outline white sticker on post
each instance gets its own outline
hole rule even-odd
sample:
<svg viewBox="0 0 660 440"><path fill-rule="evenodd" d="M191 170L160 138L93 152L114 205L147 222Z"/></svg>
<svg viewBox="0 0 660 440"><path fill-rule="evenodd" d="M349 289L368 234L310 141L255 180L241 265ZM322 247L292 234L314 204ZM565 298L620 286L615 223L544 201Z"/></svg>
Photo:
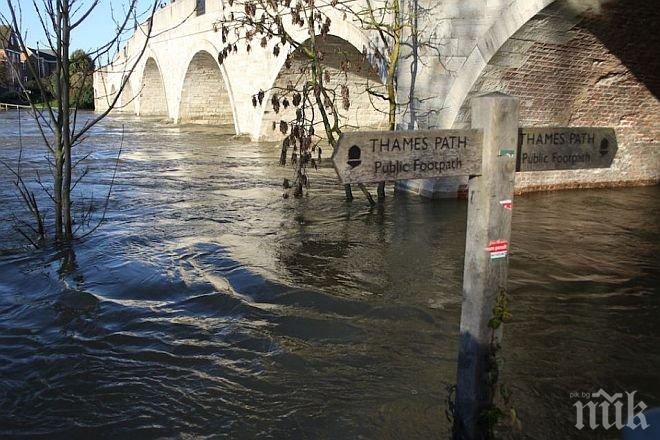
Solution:
<svg viewBox="0 0 660 440"><path fill-rule="evenodd" d="M495 240L489 242L488 246L486 247L486 251L490 252L490 259L498 259L506 257L508 254L508 241L504 240Z"/></svg>

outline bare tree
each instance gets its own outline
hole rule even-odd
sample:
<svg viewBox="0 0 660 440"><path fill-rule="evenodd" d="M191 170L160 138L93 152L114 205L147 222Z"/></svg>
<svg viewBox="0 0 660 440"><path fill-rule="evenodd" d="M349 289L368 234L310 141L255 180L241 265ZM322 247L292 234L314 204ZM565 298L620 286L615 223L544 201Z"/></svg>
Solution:
<svg viewBox="0 0 660 440"><path fill-rule="evenodd" d="M33 0L31 13L36 14L48 46L55 54L56 64L51 90L47 90L48 85L40 80L36 82L41 96L53 95L55 104L47 101L43 110L38 109L34 98L28 93L25 79L19 74L19 85L29 103L42 139L50 154L49 165L53 175L52 188L47 188L38 177L39 183L53 203L54 221L54 236L57 241L70 241L74 239L74 223L71 194L76 185L87 172L74 176L76 168L86 157L75 157L75 147L85 140L90 130L108 115L117 104L120 95L145 52L152 36L153 16L162 0L152 0L148 9L140 12L137 0L129 0L124 9L115 20L116 32L108 41L88 53L92 65L99 65L105 60L110 60L128 33L133 31L130 24L144 19L144 24L136 26L136 31L144 34L143 44L137 55L124 67L125 74L116 95L108 98L108 108L84 122L79 122L78 108L72 108L72 104L79 101L79 95L93 80L93 69L76 69L70 58L71 33L84 23L98 8L101 0ZM22 6L26 3L16 0L6 0L9 14L0 16L0 23L15 29L21 51L26 55L30 53L26 41L26 32L22 27ZM17 178L20 195L28 188L20 175L20 164L13 168L3 162ZM39 210L33 193L25 202L31 212L37 211L37 217L43 218L43 210ZM33 63L25 62L31 78L40 77Z"/></svg>
<svg viewBox="0 0 660 440"><path fill-rule="evenodd" d="M374 109L381 110L375 101L384 100L387 104L388 129L392 131L400 129L402 116L408 112L411 123L406 128L414 130L417 113L417 104L425 100L416 96L416 82L421 50L437 55L437 59L440 60L440 44L431 37L425 25L420 28L420 21L427 23L432 22L436 24L444 19L429 19L429 15L440 3L426 7L420 6L418 0L412 0L406 5L403 0L362 0L355 2L338 3L337 7L346 15L359 22L361 28L371 36L371 44L369 52L374 54L377 63L382 66L383 78L386 87L384 93L372 84L367 84L366 89L371 97ZM410 59L410 83L404 95L400 93L397 81L401 64L403 59ZM385 196L385 182L378 185L378 197L381 201Z"/></svg>
<svg viewBox="0 0 660 440"><path fill-rule="evenodd" d="M254 97L254 106L270 106L278 115L283 108L281 123L273 125L285 135L282 145L281 163L285 165L291 149L290 161L297 167L292 187L296 196L302 195L302 188L309 182L306 170L307 165L316 166L320 157L317 153L324 134L328 143L334 148L342 132L352 128L341 115L351 107L356 94L367 93L373 109L386 115L389 130L397 130L400 116L409 109L413 111L415 95L413 90L401 103L397 82L400 60L412 55L415 67L419 59L417 52L420 47L435 49L432 40L421 34L418 24L418 13L428 13L428 9L418 7L416 2L405 10L402 0L235 0L229 2L231 13L219 27L225 47L218 56L220 62L243 47L249 52L259 50L277 57L286 50L287 57L285 67L291 77L297 77L284 86L276 84L267 90L260 90ZM327 41L337 17L341 20L349 20L369 36L370 46L361 48L364 56L376 61L381 82L366 80L349 88L351 70L355 68L347 57L338 71L329 68L325 58L338 55L326 53ZM385 183L378 185L378 200L385 198ZM289 105L296 109L295 117L286 118ZM373 199L364 186L358 185L372 204ZM350 186L346 186L347 199L353 198ZM405 47L410 54L401 55Z"/></svg>
<svg viewBox="0 0 660 440"><path fill-rule="evenodd" d="M232 11L224 22L220 23L219 28L225 46L217 58L222 62L241 47L248 51L260 50L265 54L269 51L276 58L286 51L285 68L293 79L285 85L276 84L267 90L261 90L253 96L253 106L270 106L276 114L282 113L282 119L273 125L273 129L279 129L283 136L280 163L284 165L289 162L295 166L294 183L284 182L285 188L292 187L294 196L299 197L309 184L307 167L316 168L321 157L321 145L325 139L334 149L344 129L352 128L343 114L351 108L352 99L349 86L350 76L356 68L348 57L340 62L338 67L330 68L326 62L326 57L342 55L326 53L334 16L342 16L339 1L318 3L314 0L238 0L229 2ZM358 185L372 205L376 202L363 184ZM345 185L346 196L350 201L353 197L350 186ZM286 113L293 115L287 119Z"/></svg>
<svg viewBox="0 0 660 440"><path fill-rule="evenodd" d="M387 102L388 129L392 131L396 130L398 106L396 80L401 52L403 31L407 23L403 20L401 5L401 0L387 0L381 1L365 0L364 2L354 3L345 3L340 6L341 10L355 18L360 24L364 31L374 33L377 37L377 42L372 49L378 61L384 65L386 90L385 95L377 88L367 86L367 92L375 99L381 99ZM379 202L385 198L385 182L380 182L377 191Z"/></svg>

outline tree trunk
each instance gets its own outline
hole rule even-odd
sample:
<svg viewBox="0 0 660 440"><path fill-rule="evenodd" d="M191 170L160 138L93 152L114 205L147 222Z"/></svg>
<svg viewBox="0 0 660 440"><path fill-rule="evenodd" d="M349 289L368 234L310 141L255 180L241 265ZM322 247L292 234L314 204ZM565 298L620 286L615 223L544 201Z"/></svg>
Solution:
<svg viewBox="0 0 660 440"><path fill-rule="evenodd" d="M55 237L58 241L63 239L62 216L62 179L63 159L61 137L59 133L56 133L55 158L54 183L54 191L55 213Z"/></svg>
<svg viewBox="0 0 660 440"><path fill-rule="evenodd" d="M401 37L402 27L400 13L400 4L399 0L394 0L392 5L394 14L393 21L393 31L394 37L392 45L392 49L389 55L387 77L386 86L389 106L388 111L388 122L390 131L396 130L397 94L395 83L399 58L401 49ZM381 202L385 199L385 182L378 183L377 193L378 201Z"/></svg>
<svg viewBox="0 0 660 440"><path fill-rule="evenodd" d="M325 106L320 93L314 93L315 101L322 119L325 131L329 142L333 149L337 147L337 139L334 134L340 135L341 133L339 129L337 113L333 111L334 124L331 125ZM309 29L309 37L311 42L312 52L311 58L312 64L311 70L313 83L318 85L323 93L324 89L323 78L323 68L317 55L316 46L316 36L314 32L314 27ZM364 194L371 205L375 205L375 201L364 185L360 183L358 186ZM345 192L347 201L353 200L353 195L350 185L345 185ZM313 10L308 18L310 23L314 22Z"/></svg>
<svg viewBox="0 0 660 440"><path fill-rule="evenodd" d="M62 90L62 143L64 158L64 169L62 187L62 202L64 234L64 240L69 241L73 239L73 235L71 209L71 175L72 171L71 156L70 110L70 65L69 56L70 34L70 14L68 1L61 2L63 14L62 43L61 55L62 54L63 85Z"/></svg>
<svg viewBox="0 0 660 440"><path fill-rule="evenodd" d="M56 96L58 105L57 112L57 119L55 122L55 137L54 150L55 158L54 181L54 187L53 196L55 204L55 240L60 242L63 238L63 217L62 213L63 201L62 193L63 175L63 141L62 137L63 109L62 99L63 81L62 49L63 29L63 17L62 10L58 4L57 11L57 17L56 42L58 53L56 71L57 69Z"/></svg>
<svg viewBox="0 0 660 440"><path fill-rule="evenodd" d="M411 17L412 21L411 26L411 40L412 60L410 66L411 77L409 90L408 94L409 118L408 130L414 130L417 116L416 113L416 83L419 59L418 26L418 4L419 0L413 0Z"/></svg>

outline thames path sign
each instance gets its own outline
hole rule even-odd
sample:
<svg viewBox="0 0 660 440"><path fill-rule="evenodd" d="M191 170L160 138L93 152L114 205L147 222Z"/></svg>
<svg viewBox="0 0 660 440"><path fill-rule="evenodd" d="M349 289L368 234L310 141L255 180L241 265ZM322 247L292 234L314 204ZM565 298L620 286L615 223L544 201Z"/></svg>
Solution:
<svg viewBox="0 0 660 440"><path fill-rule="evenodd" d="M343 134L332 157L338 176L343 183L360 183L468 175L469 186L462 297L454 427L464 440L484 439L488 430L485 412L491 409L493 400L492 371L493 356L501 338L502 328L492 325L495 306L506 290L515 176L517 171L568 170L609 167L618 148L613 129L604 128L518 128L519 100L501 93L492 93L472 99L472 129L395 132L364 132Z"/></svg>
<svg viewBox="0 0 660 440"><path fill-rule="evenodd" d="M609 168L617 151L618 147L614 129L610 128L521 128L519 132L517 162L517 171L534 171L567 170L599 168Z"/></svg>
<svg viewBox="0 0 660 440"><path fill-rule="evenodd" d="M392 131L343 133L331 158L343 184L431 178L450 176L463 176L480 174L482 166L482 142L483 136L481 130L462 130Z"/></svg>

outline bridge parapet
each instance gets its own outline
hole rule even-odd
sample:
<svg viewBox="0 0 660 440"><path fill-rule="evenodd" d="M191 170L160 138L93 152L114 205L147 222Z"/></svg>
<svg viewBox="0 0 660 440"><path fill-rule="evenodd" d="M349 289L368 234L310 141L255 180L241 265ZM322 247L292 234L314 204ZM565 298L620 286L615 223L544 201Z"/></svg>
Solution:
<svg viewBox="0 0 660 440"><path fill-rule="evenodd" d="M197 9L198 0L178 0L170 3L156 12L153 18L154 21L153 28L156 32L165 30L169 30L180 25L184 21L193 21L210 16L217 20L221 19L224 8L224 4L223 0L204 1L204 11L198 14Z"/></svg>

